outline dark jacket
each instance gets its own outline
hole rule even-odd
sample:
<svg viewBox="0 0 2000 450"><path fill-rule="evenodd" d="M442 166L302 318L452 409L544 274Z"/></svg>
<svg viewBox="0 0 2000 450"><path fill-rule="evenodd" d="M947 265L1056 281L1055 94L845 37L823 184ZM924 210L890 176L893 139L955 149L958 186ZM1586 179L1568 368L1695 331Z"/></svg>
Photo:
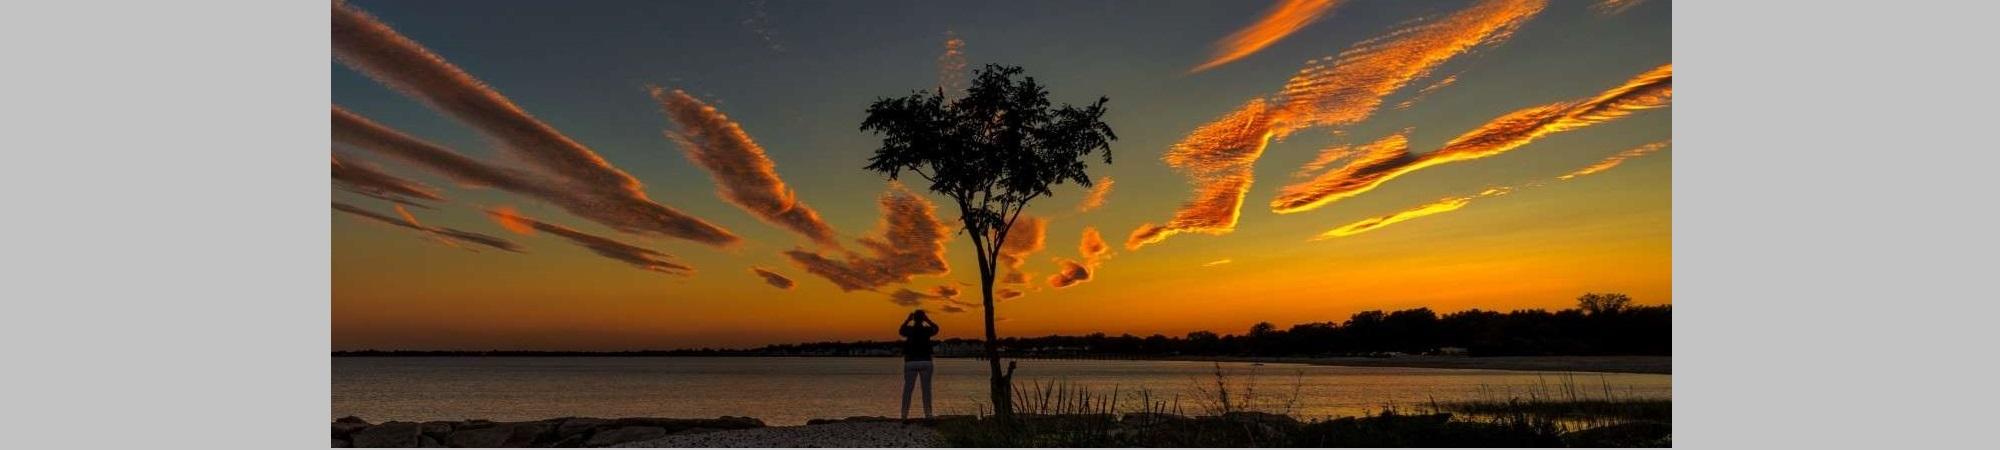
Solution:
<svg viewBox="0 0 2000 450"><path fill-rule="evenodd" d="M903 348L904 361L932 361L932 344L931 337L935 336L939 330L936 326L906 325L901 328L899 332L901 336L905 338Z"/></svg>

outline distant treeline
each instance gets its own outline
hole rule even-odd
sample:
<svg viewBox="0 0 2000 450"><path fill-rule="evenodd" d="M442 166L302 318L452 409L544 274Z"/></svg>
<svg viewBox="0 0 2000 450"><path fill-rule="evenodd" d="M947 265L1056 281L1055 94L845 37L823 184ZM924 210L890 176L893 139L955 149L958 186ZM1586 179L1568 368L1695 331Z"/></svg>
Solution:
<svg viewBox="0 0 2000 450"><path fill-rule="evenodd" d="M1375 310L1356 313L1343 322L1302 323L1283 330L1268 322L1258 323L1241 335L1198 331L1177 337L1091 334L1084 336L1052 336L1000 339L1004 354L1016 356L1123 356L1146 357L1197 356L1371 356L1389 354L1464 354L1474 356L1554 355L1671 355L1671 305L1631 306L1629 297L1621 294L1587 294L1579 298L1579 307L1555 311L1532 309L1502 312L1473 309L1440 315L1425 307L1389 312ZM334 356L883 356L897 354L898 341L858 341L771 345L754 349L696 349L613 352L481 351L374 351L334 352ZM940 341L937 351L942 356L969 356L977 353L982 341L956 338Z"/></svg>

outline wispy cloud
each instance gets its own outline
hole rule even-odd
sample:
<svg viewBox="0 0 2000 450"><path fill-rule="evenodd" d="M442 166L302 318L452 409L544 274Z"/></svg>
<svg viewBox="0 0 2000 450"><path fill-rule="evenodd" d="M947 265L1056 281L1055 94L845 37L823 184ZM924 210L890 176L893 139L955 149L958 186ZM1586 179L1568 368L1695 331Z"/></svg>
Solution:
<svg viewBox="0 0 2000 450"><path fill-rule="evenodd" d="M1622 151L1596 163L1558 177L1558 179L1563 181L1604 171L1618 166L1629 159L1638 157L1666 148L1670 142L1656 142Z"/></svg>
<svg viewBox="0 0 2000 450"><path fill-rule="evenodd" d="M1007 270L1000 282L1012 284L1026 284L1031 275L1022 270L1027 258L1045 247L1047 220L1036 216L1024 215L1018 218L1007 233L1007 239L1003 243L996 257L998 264Z"/></svg>
<svg viewBox="0 0 2000 450"><path fill-rule="evenodd" d="M1111 193L1114 185L1114 180L1109 176L1103 176L1093 184L1091 191L1077 204L1076 211L1080 213L1091 211L1101 207L1108 201L1108 197Z"/></svg>
<svg viewBox="0 0 2000 450"><path fill-rule="evenodd" d="M937 285L927 291L921 292L902 287L888 295L890 301L900 306L909 307L920 307L926 302L938 303L939 311L946 313L959 313L978 308L980 305L958 299L961 292L957 287L950 285Z"/></svg>
<svg viewBox="0 0 2000 450"><path fill-rule="evenodd" d="M785 49L778 39L776 31L770 22L766 2L762 0L753 0L748 3L751 10L748 16L740 22L743 27L759 37L766 47L774 52L783 53Z"/></svg>
<svg viewBox="0 0 2000 450"><path fill-rule="evenodd" d="M888 285L908 282L917 275L941 275L950 272L944 257L950 230L938 219L932 204L895 183L877 200L883 215L875 236L856 239L867 255L843 250L838 259L802 249L784 251L786 256L809 273L825 278L844 291L873 290Z"/></svg>
<svg viewBox="0 0 2000 450"><path fill-rule="evenodd" d="M567 208L597 210L588 216L621 231L675 237L717 246L729 246L741 239L726 230L650 200L638 180L609 163L595 152L527 113L494 89L371 16L342 2L332 3L332 38L334 55L342 63L494 138L502 148L538 170L564 181L558 186L544 189L566 192L568 199L586 204Z"/></svg>
<svg viewBox="0 0 2000 450"><path fill-rule="evenodd" d="M1437 201L1387 215L1367 219L1348 224L1328 231L1316 237L1315 240L1350 236L1393 224L1413 219L1457 210L1467 205L1472 200L1482 196L1473 196L1448 198Z"/></svg>
<svg viewBox="0 0 2000 450"><path fill-rule="evenodd" d="M1169 149L1164 159L1168 165L1177 168L1190 177L1195 187L1195 197L1180 207L1165 225L1145 224L1131 233L1124 245L1129 250L1136 250L1146 245L1160 242L1175 234L1190 232L1220 235L1233 231L1239 216L1241 204L1253 180L1252 165L1265 149L1272 135L1270 110L1265 100L1257 99L1245 104L1229 115L1201 127Z"/></svg>
<svg viewBox="0 0 2000 450"><path fill-rule="evenodd" d="M1253 166L1272 140L1311 127L1352 125L1370 117L1380 106L1384 98L1453 57L1477 47L1507 40L1515 29L1544 8L1543 0L1487 0L1439 20L1420 23L1356 44L1337 56L1311 61L1272 96L1249 101L1232 112L1193 131L1164 155L1163 160L1192 179L1195 197L1181 206L1165 224L1145 224L1134 230L1124 245L1133 251L1180 233L1227 234L1235 229L1243 199L1254 181Z"/></svg>
<svg viewBox="0 0 2000 450"><path fill-rule="evenodd" d="M1215 44L1216 50L1209 60L1193 68L1190 72L1201 72L1251 55L1279 41L1318 20L1340 2L1336 0L1280 0L1256 22L1226 37Z"/></svg>
<svg viewBox="0 0 2000 450"><path fill-rule="evenodd" d="M1645 0L1600 0L1590 6L1592 11L1605 16L1617 15L1633 7L1645 2Z"/></svg>
<svg viewBox="0 0 2000 450"><path fill-rule="evenodd" d="M937 60L939 83L938 87L948 96L953 96L963 92L968 86L967 75L967 62L963 49L965 41L949 31L944 45L945 51Z"/></svg>
<svg viewBox="0 0 2000 450"><path fill-rule="evenodd" d="M1087 227L1083 230L1078 250L1081 260L1057 259L1059 270L1048 278L1049 285L1056 288L1064 288L1092 279L1094 273L1104 260L1110 257L1110 248L1095 227Z"/></svg>
<svg viewBox="0 0 2000 450"><path fill-rule="evenodd" d="M709 226L704 222L647 200L626 196L603 196L594 191L576 189L551 177L492 164L468 157L447 148L412 137L334 105L332 109L332 134L335 142L389 156L431 171L464 185L495 188L540 199L572 214L622 231L681 236L700 237L699 242L721 246L736 242L739 238Z"/></svg>
<svg viewBox="0 0 2000 450"><path fill-rule="evenodd" d="M331 157L331 179L345 190L368 196L403 204L430 208L417 200L437 202L445 201L435 188L386 173L371 165L354 161L343 162L339 156Z"/></svg>
<svg viewBox="0 0 2000 450"><path fill-rule="evenodd" d="M1313 240L1320 240L1351 236L1409 220L1458 210L1479 199L1511 194L1520 190L1543 186L1547 181L1534 181L1518 187L1506 186L1490 188L1473 195L1446 198L1386 215L1361 220L1338 227L1316 236ZM1642 156L1668 147L1671 143L1663 141L1643 145L1617 153L1588 166L1554 178L1554 181L1566 181L1611 169L1630 159Z"/></svg>
<svg viewBox="0 0 2000 450"><path fill-rule="evenodd" d="M1456 83L1459 77L1454 74L1440 79L1437 81L1420 89L1417 93L1410 98L1398 103L1394 109L1406 109L1411 107L1433 93Z"/></svg>
<svg viewBox="0 0 2000 450"><path fill-rule="evenodd" d="M429 227L418 222L404 210L398 209L401 218L388 216L356 206L340 202L332 202L332 209L390 225L420 231L446 245L472 250L459 244L468 243L516 253L524 251L522 247L506 239L484 234L442 227Z"/></svg>
<svg viewBox="0 0 2000 450"><path fill-rule="evenodd" d="M766 152L740 126L717 109L680 90L667 91L658 87L648 87L651 94L677 129L666 131L665 136L679 145L687 159L709 172L719 188L718 193L723 199L767 222L799 234L817 244L827 247L839 247L836 231L821 219L818 213L796 197L796 193L781 179Z"/></svg>
<svg viewBox="0 0 2000 450"><path fill-rule="evenodd" d="M1022 291L1011 288L1000 288L995 290L995 296L997 300L1007 300L1019 297L1025 293Z"/></svg>
<svg viewBox="0 0 2000 450"><path fill-rule="evenodd" d="M1493 156L1518 148L1546 135L1578 129L1618 119L1636 112L1665 106L1670 103L1672 90L1672 68L1670 64L1643 73L1623 84L1592 98L1522 109L1498 118L1445 144L1442 148L1420 155L1385 151L1350 161L1344 166L1324 172L1318 178L1284 187L1271 203L1272 211L1280 213L1293 213L1311 210L1332 202L1368 191L1391 179L1432 166Z"/></svg>
<svg viewBox="0 0 2000 450"><path fill-rule="evenodd" d="M525 235L531 235L538 231L558 236L601 256L624 262L640 269L674 275L689 275L695 272L693 268L673 261L670 255L660 252L628 244L612 239L575 230L559 225L543 222L523 216L510 207L503 206L485 210L489 216L508 230Z"/></svg>
<svg viewBox="0 0 2000 450"><path fill-rule="evenodd" d="M760 277L768 284L782 290L792 290L796 282L785 276L761 267L753 267L749 270L754 274Z"/></svg>
<svg viewBox="0 0 2000 450"><path fill-rule="evenodd" d="M1207 262L1201 265L1204 267L1212 267L1229 264L1233 262L1233 260L1228 258L1224 258Z"/></svg>

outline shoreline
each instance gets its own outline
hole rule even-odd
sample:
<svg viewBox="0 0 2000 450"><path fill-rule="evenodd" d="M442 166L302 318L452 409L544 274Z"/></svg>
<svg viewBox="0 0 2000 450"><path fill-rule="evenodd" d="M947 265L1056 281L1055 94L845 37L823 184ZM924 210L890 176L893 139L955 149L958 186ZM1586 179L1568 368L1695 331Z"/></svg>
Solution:
<svg viewBox="0 0 2000 450"><path fill-rule="evenodd" d="M1481 357L1410 355L1385 358L1353 357L1191 356L1083 355L1072 356L1029 355L1006 357L1015 360L1094 360L1282 363L1331 366L1523 371L1650 374L1672 375L1672 356L1491 356ZM742 354L720 355L651 355L628 352L585 352L554 354L460 353L416 354L343 354L336 352L334 358L370 357L385 358L422 357L697 357L731 358L742 357L836 358L898 358L893 355L764 355ZM940 356L940 358L979 359L975 357Z"/></svg>
<svg viewBox="0 0 2000 450"><path fill-rule="evenodd" d="M1189 358L1145 358L1158 360L1279 363L1288 363L1329 366L1422 368L1485 370L1645 374L1672 375L1672 356L1508 356L1474 357L1430 356L1417 355L1386 358L1348 357L1225 357Z"/></svg>

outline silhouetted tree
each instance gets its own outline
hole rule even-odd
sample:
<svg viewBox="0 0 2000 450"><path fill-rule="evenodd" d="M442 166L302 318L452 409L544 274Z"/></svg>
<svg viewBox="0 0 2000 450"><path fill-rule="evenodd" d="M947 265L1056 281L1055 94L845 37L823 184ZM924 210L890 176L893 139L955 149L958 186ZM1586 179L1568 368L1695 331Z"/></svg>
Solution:
<svg viewBox="0 0 2000 450"><path fill-rule="evenodd" d="M963 97L949 100L941 88L898 98L880 98L870 106L860 129L884 137L866 168L896 179L905 171L916 173L928 182L930 191L951 198L959 207L962 230L974 241L980 274L986 336L985 349L991 373L991 398L997 416L1011 417L1011 368L1003 375L994 320L993 283L999 267L996 260L1012 226L1032 199L1053 195L1050 187L1070 181L1086 187L1091 185L1084 158L1102 149L1106 165L1112 162L1109 143L1117 137L1102 119L1108 97L1080 109L1066 104L1052 109L1046 90L1031 77L1015 78L1024 72L1020 67L989 65L978 71Z"/></svg>
<svg viewBox="0 0 2000 450"><path fill-rule="evenodd" d="M1593 315L1600 314L1614 314L1624 309L1631 301L1629 296L1619 293L1600 294L1596 293L1586 293L1578 298L1579 309Z"/></svg>

